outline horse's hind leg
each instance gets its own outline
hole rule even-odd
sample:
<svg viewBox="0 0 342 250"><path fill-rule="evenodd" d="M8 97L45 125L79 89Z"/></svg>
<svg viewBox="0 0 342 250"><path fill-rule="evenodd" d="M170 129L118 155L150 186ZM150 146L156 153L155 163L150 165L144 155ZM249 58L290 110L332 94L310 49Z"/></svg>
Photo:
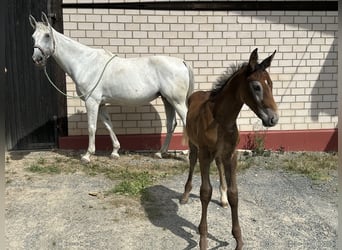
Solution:
<svg viewBox="0 0 342 250"><path fill-rule="evenodd" d="M232 233L236 241L236 250L241 250L243 244L241 230L239 223L238 214L238 193L236 176L237 160L237 152L234 152L233 155L227 157L224 161L225 173L228 186L228 200L231 208L232 224Z"/></svg>
<svg viewBox="0 0 342 250"><path fill-rule="evenodd" d="M89 140L87 152L81 157L82 162L89 163L90 161L90 156L95 153L95 137L97 121L99 106L96 101L92 100L93 99L88 99L85 103L87 112Z"/></svg>
<svg viewBox="0 0 342 250"><path fill-rule="evenodd" d="M171 104L167 101L165 97L162 96L162 100L164 104L167 121L166 120L167 134L165 140L159 152L156 153L156 156L160 158L162 158L162 154L166 153L168 149L171 139L173 133L177 124L175 114L175 110Z"/></svg>
<svg viewBox="0 0 342 250"><path fill-rule="evenodd" d="M113 126L105 105L101 105L99 111L99 116L106 128L109 132L112 142L113 146L113 150L111 154L111 157L114 158L119 158L118 150L120 149L120 144L113 130Z"/></svg>
<svg viewBox="0 0 342 250"><path fill-rule="evenodd" d="M196 166L198 155L198 150L196 146L190 142L189 143L189 149L190 147L189 156L189 171L188 178L185 185L184 192L180 200L180 204L184 204L188 202L190 192L192 188L192 180L195 164Z"/></svg>
<svg viewBox="0 0 342 250"><path fill-rule="evenodd" d="M227 190L227 185L226 180L224 174L224 165L223 165L220 157L216 157L215 160L219 174L220 182L220 188L221 202L221 206L225 208L226 207L228 207Z"/></svg>

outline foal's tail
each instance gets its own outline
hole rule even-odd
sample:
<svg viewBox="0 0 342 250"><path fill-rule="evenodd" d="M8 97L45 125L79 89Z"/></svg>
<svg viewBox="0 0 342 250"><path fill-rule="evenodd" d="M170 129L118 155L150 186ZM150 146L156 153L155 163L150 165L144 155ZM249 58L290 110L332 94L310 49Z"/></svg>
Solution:
<svg viewBox="0 0 342 250"><path fill-rule="evenodd" d="M188 101L187 101L189 97L193 92L194 90L194 77L193 70L191 66L191 65L184 61L183 62L187 68L188 69L189 77L189 85L186 98L186 103L188 106Z"/></svg>
<svg viewBox="0 0 342 250"><path fill-rule="evenodd" d="M182 146L188 146L188 142L189 140L187 132L186 127L183 127L183 135L181 143Z"/></svg>

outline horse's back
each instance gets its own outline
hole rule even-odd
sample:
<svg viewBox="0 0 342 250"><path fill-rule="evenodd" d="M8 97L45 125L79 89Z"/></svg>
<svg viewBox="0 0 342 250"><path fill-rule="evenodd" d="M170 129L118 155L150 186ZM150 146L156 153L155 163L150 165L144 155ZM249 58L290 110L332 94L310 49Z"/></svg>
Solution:
<svg viewBox="0 0 342 250"><path fill-rule="evenodd" d="M121 58L121 62L125 65L126 64L130 66L131 67L135 65L137 67L141 68L145 70L148 69L153 71L156 70L162 70L166 72L170 72L176 69L186 69L186 64L185 66L184 60L180 59L181 58L166 56L160 55L157 55L153 56L140 57L128 58Z"/></svg>
<svg viewBox="0 0 342 250"><path fill-rule="evenodd" d="M112 73L114 77L123 76L126 81L130 79L139 80L140 82L144 82L150 85L159 85L165 82L168 84L180 84L182 83L187 84L189 81L189 74L188 69L186 65L182 59L174 57L164 56L150 56L148 57L124 58L119 58L113 61L112 66Z"/></svg>

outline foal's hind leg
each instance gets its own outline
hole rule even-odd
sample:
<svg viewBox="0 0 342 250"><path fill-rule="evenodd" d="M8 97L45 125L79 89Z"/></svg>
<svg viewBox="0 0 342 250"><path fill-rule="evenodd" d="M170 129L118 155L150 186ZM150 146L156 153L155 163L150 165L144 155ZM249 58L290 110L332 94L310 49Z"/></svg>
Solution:
<svg viewBox="0 0 342 250"><path fill-rule="evenodd" d="M194 168L196 164L198 156L198 150L196 146L190 142L189 143L189 171L188 178L185 185L185 189L180 201L181 204L184 204L188 202L190 192L192 188L192 180Z"/></svg>
<svg viewBox="0 0 342 250"><path fill-rule="evenodd" d="M108 113L105 105L101 105L99 111L99 116L106 128L109 132L112 142L113 146L113 150L111 154L111 157L114 158L119 158L118 150L120 149L120 144L113 130L113 126Z"/></svg>
<svg viewBox="0 0 342 250"><path fill-rule="evenodd" d="M227 185L226 180L224 174L224 165L223 165L220 157L216 157L215 160L219 174L220 182L220 188L221 202L221 206L225 208L228 207L227 190Z"/></svg>
<svg viewBox="0 0 342 250"><path fill-rule="evenodd" d="M241 230L239 223L238 214L238 193L236 176L237 166L237 152L235 151L231 156L231 158L229 154L224 160L225 173L228 186L228 200L231 208L232 224L232 233L236 241L236 250L241 250L243 244Z"/></svg>
<svg viewBox="0 0 342 250"><path fill-rule="evenodd" d="M164 104L166 116L167 122L166 120L167 134L165 140L159 152L156 153L156 156L160 158L162 158L162 154L166 153L168 149L171 139L173 133L177 124L175 114L175 110L173 106L167 101L165 97L162 97L162 100Z"/></svg>
<svg viewBox="0 0 342 250"><path fill-rule="evenodd" d="M208 205L211 199L212 193L212 185L211 185L209 176L210 164L212 162L213 158L213 154L207 150L200 149L199 156L200 167L201 173L201 177L200 198L202 207L202 211L200 223L198 229L199 229L200 239L200 250L204 250L208 248L208 244L207 237L208 233L207 218L207 211Z"/></svg>

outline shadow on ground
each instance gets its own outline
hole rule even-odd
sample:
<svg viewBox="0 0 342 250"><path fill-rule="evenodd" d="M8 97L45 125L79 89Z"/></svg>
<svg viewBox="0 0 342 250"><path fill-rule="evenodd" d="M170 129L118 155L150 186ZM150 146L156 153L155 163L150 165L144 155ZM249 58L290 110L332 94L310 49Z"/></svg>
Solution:
<svg viewBox="0 0 342 250"><path fill-rule="evenodd" d="M144 194L141 199L141 203L144 209L147 216L152 224L165 230L169 230L171 232L175 235L185 240L188 245L183 249L190 249L197 248L197 243L194 239L193 233L198 233L197 227L192 223L184 218L183 218L178 214L180 207L179 201L181 194L166 187L161 185L154 185L156 186L149 187L144 190ZM219 249L220 247L227 246L228 243L219 240L213 236L209 234L208 237L217 243L216 247L212 249ZM198 213L198 221L200 218L200 213ZM190 195L193 197L195 195ZM199 198L198 196L194 198Z"/></svg>

